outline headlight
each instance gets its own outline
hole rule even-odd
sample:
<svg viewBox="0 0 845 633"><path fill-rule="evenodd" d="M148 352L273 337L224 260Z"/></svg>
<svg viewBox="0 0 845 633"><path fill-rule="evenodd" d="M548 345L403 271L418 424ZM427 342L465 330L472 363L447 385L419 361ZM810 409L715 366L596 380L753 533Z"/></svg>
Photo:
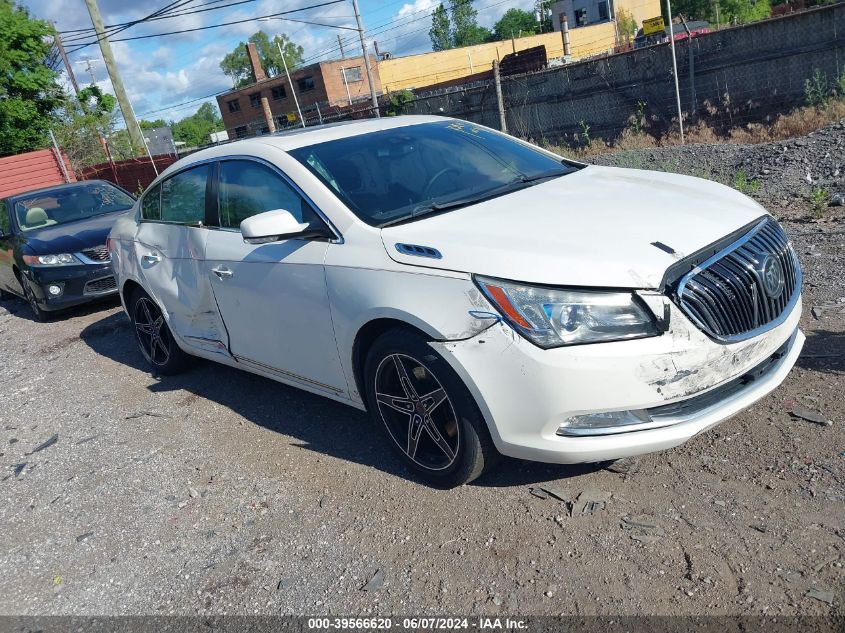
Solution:
<svg viewBox="0 0 845 633"><path fill-rule="evenodd" d="M58 266L75 264L79 264L82 262L71 254L63 253L65 254L54 254L34 256L25 255L23 258L26 263L31 266Z"/></svg>
<svg viewBox="0 0 845 633"><path fill-rule="evenodd" d="M632 292L613 292L582 290L566 290L532 286L476 276L475 280L486 296L500 312L506 321L527 339L542 348L549 348L568 345L630 339L658 335L660 332L652 315L644 304Z"/></svg>

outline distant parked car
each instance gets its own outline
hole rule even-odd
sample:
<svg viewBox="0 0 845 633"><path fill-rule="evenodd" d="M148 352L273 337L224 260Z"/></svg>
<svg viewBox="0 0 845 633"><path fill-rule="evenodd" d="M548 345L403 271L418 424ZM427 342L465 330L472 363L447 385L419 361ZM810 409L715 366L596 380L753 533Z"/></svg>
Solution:
<svg viewBox="0 0 845 633"><path fill-rule="evenodd" d="M712 32L709 23L705 21L692 21L686 23L686 27L682 24L675 24L671 27L667 26L662 33L645 36L642 27L638 32L634 41L634 48L640 48L669 41L670 36L674 34L675 41L681 41L689 37L693 37ZM689 28L689 34L686 32Z"/></svg>
<svg viewBox="0 0 845 633"><path fill-rule="evenodd" d="M131 208L136 200L128 192L106 181L85 181L20 193L0 201L0 299L8 299L12 295L18 295L27 300L37 320L44 320L49 313L102 298L117 292L106 240L116 218Z"/></svg>
<svg viewBox="0 0 845 633"><path fill-rule="evenodd" d="M108 241L122 298L141 352L157 374L175 373L191 354L243 369L369 411L389 444L414 471L437 486L454 486L477 478L500 454L561 464L610 460L674 447L741 411L777 387L797 360L805 338L799 330L801 271L785 231L759 204L728 186L675 174L582 165L483 126L441 117L402 116L317 127L205 149L170 166L145 192L133 212L117 221ZM314 421L329 438L333 425Z"/></svg>

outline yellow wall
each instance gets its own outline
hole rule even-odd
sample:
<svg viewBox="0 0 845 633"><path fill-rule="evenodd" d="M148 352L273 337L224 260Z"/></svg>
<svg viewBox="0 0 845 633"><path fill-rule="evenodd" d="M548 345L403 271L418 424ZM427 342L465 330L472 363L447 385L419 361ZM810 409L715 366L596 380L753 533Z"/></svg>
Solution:
<svg viewBox="0 0 845 633"><path fill-rule="evenodd" d="M661 0L615 0L613 5L616 12L623 8L630 11L637 23L638 28L641 27L644 20L660 16L662 15Z"/></svg>
<svg viewBox="0 0 845 633"><path fill-rule="evenodd" d="M424 54L389 59L378 63L378 70L382 86L385 92L425 86L456 79L475 73L491 70L493 61L513 52L523 50L544 44L548 58L562 57L563 45L561 33L555 32L515 39L513 43L509 40ZM615 46L615 25L612 21L570 30L572 57L576 59L605 52Z"/></svg>

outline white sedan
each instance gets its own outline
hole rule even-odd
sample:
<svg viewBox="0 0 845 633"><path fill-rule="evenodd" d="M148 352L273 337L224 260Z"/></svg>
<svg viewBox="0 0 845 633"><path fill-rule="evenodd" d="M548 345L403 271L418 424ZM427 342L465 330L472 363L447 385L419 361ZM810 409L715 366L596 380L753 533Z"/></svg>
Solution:
<svg viewBox="0 0 845 633"><path fill-rule="evenodd" d="M801 273L795 253L780 225L757 203L728 187L679 175L581 165L490 129L441 117L400 117L338 124L246 140L201 151L174 164L146 190L130 216L117 222L108 241L120 293L144 357L158 374L180 371L192 355L250 371L366 410L409 467L432 485L450 487L477 478L500 454L555 463L600 462L673 447L742 410L777 387L800 354Z"/></svg>

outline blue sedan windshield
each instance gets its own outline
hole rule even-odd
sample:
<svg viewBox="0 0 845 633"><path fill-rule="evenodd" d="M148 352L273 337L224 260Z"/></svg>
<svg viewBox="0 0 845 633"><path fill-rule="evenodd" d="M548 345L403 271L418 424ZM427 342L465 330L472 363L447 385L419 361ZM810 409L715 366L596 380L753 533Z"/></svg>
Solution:
<svg viewBox="0 0 845 633"><path fill-rule="evenodd" d="M64 186L53 189L40 190L29 196L15 196L14 213L19 228L24 232L49 226L71 222L107 213L121 211L131 208L135 200L123 191L105 182L83 182L72 186Z"/></svg>
<svg viewBox="0 0 845 633"><path fill-rule="evenodd" d="M446 120L363 134L295 149L289 152L321 180L361 219L371 225L382 226L411 220L422 215L454 209L569 173L578 167L505 135L464 122Z"/></svg>

